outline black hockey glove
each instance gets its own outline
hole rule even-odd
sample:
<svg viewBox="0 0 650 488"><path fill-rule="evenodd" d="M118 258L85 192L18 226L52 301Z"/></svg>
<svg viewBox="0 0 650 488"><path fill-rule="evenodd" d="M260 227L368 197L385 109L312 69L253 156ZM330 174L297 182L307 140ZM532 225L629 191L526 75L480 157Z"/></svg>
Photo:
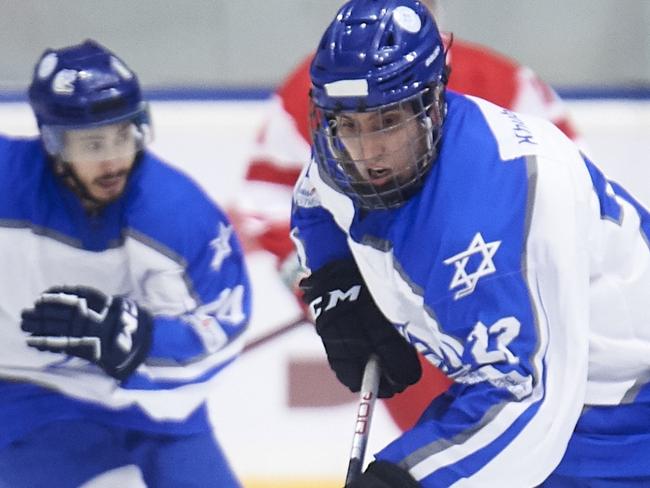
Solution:
<svg viewBox="0 0 650 488"><path fill-rule="evenodd" d="M420 488L420 484L406 471L394 464L384 461L374 461L369 464L364 473L351 483L344 488Z"/></svg>
<svg viewBox="0 0 650 488"><path fill-rule="evenodd" d="M330 366L339 380L353 392L360 390L364 367L371 353L375 353L379 356L382 372L378 394L379 398L386 398L402 391L408 386L415 383L421 377L421 368L415 348L406 341L380 311L371 297L354 261L350 259L332 262L301 281L300 286L304 293L303 299L315 315L316 330L322 339Z"/></svg>
<svg viewBox="0 0 650 488"><path fill-rule="evenodd" d="M83 287L53 287L44 292L35 303L32 309L23 310L21 329L31 334L27 340L27 344L40 350L67 354L85 359L98 365L109 375L119 380L125 379L144 361L150 348L153 322L151 315L128 298L117 296L111 297L91 288Z"/></svg>

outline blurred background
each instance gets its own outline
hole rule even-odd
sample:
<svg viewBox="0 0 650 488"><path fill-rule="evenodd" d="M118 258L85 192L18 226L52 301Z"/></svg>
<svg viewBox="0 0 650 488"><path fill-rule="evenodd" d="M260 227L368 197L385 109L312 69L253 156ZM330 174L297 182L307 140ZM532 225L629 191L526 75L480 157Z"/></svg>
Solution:
<svg viewBox="0 0 650 488"><path fill-rule="evenodd" d="M36 127L24 95L35 61L46 47L58 48L91 37L113 50L137 72L150 100L155 132L154 151L193 176L216 201L227 208L237 202L256 133L268 109L267 97L293 67L314 49L324 29L342 2L338 0L26 0L0 0L0 132L18 135L35 135ZM650 0L501 0L488 2L475 0L441 0L440 26L463 39L479 42L530 66L565 98L572 120L582 135L591 157L611 179L618 180L650 207ZM222 374L222 385L214 392L213 415L217 434L246 487L257 488L308 486L312 488L341 486L346 470L357 400L352 394L325 395L327 379L310 373L316 365L323 366L323 348L309 325L297 325L303 312L279 278L273 257L261 251L247 254L254 296L249 349ZM379 403L370 439L369 454L386 444L400 432ZM135 468L122 469L93 482L89 486L142 486Z"/></svg>
<svg viewBox="0 0 650 488"><path fill-rule="evenodd" d="M323 30L342 2L335 0L115 0L108 2L97 0L0 0L0 89L20 90L30 78L33 62L46 46L58 47L92 37L112 48L137 70L145 86L154 87L243 89L248 88L267 89L278 83L286 72L315 47ZM472 0L442 0L442 27L467 40L478 41L510 55L535 69L542 78L561 89L610 88L648 88L650 84L650 0L500 0L491 2Z"/></svg>

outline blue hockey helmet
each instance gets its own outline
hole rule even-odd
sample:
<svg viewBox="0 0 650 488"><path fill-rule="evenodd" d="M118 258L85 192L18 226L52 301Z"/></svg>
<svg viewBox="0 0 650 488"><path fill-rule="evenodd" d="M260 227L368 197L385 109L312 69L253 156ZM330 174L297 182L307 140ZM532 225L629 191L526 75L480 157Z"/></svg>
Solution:
<svg viewBox="0 0 650 488"><path fill-rule="evenodd" d="M28 91L29 101L36 118L46 150L53 156L59 156L63 148L65 130L91 128L126 121L133 122L140 150L151 137L147 103L143 101L137 76L120 58L94 40L87 40L80 44L60 49L48 49L41 56L34 69L32 81Z"/></svg>
<svg viewBox="0 0 650 488"><path fill-rule="evenodd" d="M351 0L341 8L323 36L311 65L312 139L314 143L314 157L330 183L348 195L361 206L370 209L395 207L402 204L419 189L435 157L444 114L444 89L447 81L446 54L438 28L428 9L417 0ZM408 135L408 147L392 150L380 156L360 149L371 139L392 137L401 130ZM364 134L360 126L355 128L354 114L374 115L376 129L373 134ZM395 167L389 159L404 160L406 151L411 152L409 164L402 161ZM412 128L415 121L420 126L419 131Z"/></svg>

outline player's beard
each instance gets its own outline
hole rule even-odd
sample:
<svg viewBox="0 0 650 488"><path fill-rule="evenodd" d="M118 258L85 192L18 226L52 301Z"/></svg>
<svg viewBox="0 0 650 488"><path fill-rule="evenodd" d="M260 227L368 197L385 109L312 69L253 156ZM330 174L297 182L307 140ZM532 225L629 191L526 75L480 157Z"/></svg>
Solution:
<svg viewBox="0 0 650 488"><path fill-rule="evenodd" d="M135 166L135 163L131 168L110 172L97 177L92 180L92 185L97 185L101 186L101 182L105 182L111 178L123 178L123 182L115 191L111 192L106 196L98 196L79 178L74 169L70 164L63 161L57 161L55 164L55 172L62 179L64 184L79 198L84 208L89 212L94 214L100 211L107 205L117 200L123 195L127 185L129 177Z"/></svg>
<svg viewBox="0 0 650 488"><path fill-rule="evenodd" d="M102 175L94 179L91 183L91 188L93 189L97 188L104 197L98 197L97 192L93 192L90 188L87 189L92 196L103 203L106 204L116 200L122 195L125 189L130 171L129 169L124 169Z"/></svg>

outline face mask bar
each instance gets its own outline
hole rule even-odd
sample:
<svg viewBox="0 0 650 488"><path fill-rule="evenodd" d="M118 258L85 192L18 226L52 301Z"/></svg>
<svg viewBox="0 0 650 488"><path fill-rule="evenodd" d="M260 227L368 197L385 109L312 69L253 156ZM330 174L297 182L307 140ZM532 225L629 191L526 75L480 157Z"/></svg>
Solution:
<svg viewBox="0 0 650 488"><path fill-rule="evenodd" d="M374 109L350 112L325 110L312 104L312 133L314 145L314 157L329 184L350 197L360 206L367 209L383 209L399 207L420 189L436 155L436 146L440 136L442 121L440 97L442 90L427 88L413 97Z"/></svg>
<svg viewBox="0 0 650 488"><path fill-rule="evenodd" d="M57 160L87 163L97 163L102 161L131 158L146 147L153 139L150 122L148 104L142 103L139 110L127 117L79 127L46 125L41 126L41 137L45 148L49 155Z"/></svg>

